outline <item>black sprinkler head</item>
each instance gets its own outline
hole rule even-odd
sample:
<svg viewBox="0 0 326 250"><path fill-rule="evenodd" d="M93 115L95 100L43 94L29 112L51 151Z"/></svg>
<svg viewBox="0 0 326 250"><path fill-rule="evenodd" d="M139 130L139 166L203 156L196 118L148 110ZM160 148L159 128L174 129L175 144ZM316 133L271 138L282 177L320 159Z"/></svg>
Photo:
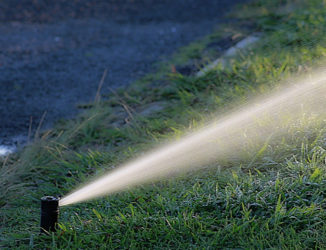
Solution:
<svg viewBox="0 0 326 250"><path fill-rule="evenodd" d="M41 198L41 221L40 225L41 229L41 233L50 234L48 233L52 232L56 231L57 223L58 223L59 207L59 198L58 198L51 196L45 196Z"/></svg>

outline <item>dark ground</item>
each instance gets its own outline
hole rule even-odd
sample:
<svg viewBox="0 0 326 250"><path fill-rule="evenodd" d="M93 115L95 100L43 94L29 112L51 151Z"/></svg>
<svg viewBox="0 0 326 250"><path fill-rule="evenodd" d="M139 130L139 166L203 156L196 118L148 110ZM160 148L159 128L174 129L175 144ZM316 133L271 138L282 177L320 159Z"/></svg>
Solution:
<svg viewBox="0 0 326 250"><path fill-rule="evenodd" d="M27 136L30 118L33 117L33 128L37 127L43 113L47 111L45 126L50 126L57 119L70 117L77 112L76 104L93 100L103 71L107 68L108 74L101 93L108 92L108 87L126 86L136 79L153 70L153 64L165 56L172 54L177 48L186 44L209 33L221 21L223 16L230 7L246 0L110 0L106 1L94 0L2 0L0 6L0 144L11 144L15 136Z"/></svg>

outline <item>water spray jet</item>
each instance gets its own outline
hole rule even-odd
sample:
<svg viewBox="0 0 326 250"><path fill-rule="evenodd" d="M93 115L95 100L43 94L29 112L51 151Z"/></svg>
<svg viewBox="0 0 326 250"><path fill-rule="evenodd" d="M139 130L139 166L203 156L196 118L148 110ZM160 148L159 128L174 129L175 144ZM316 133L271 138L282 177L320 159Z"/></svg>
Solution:
<svg viewBox="0 0 326 250"><path fill-rule="evenodd" d="M41 233L48 234L51 232L55 232L57 227L59 212L59 198L58 198L51 196L45 196L41 198L41 214L40 231Z"/></svg>
<svg viewBox="0 0 326 250"><path fill-rule="evenodd" d="M78 188L62 198L59 205L63 206L88 200L128 189L135 186L174 176L182 172L198 169L219 160L237 158L247 148L249 143L262 147L266 140L266 135L281 136L286 136L288 132L281 126L288 124L295 124L307 115L326 117L326 68L302 78L292 79L291 84L272 93L253 101L230 113L212 121L205 126L186 135L177 140L166 144L126 163L93 181Z"/></svg>

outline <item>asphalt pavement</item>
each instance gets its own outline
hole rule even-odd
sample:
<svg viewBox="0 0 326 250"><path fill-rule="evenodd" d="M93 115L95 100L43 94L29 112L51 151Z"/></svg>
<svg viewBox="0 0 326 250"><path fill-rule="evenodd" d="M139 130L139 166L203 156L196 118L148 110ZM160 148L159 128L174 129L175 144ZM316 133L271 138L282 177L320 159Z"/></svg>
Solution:
<svg viewBox="0 0 326 250"><path fill-rule="evenodd" d="M112 0L105 1L92 0L2 0L0 6L0 145L10 145L23 142L27 135L31 117L33 121L32 128L36 128L42 116L46 112L43 126L48 127L61 118L70 118L78 112L76 104L88 102L94 99L103 72L106 68L108 72L101 93L107 93L109 88L123 87L154 70L155 63L172 54L176 49L210 33L224 18L225 13L235 4L245 2L245 0Z"/></svg>

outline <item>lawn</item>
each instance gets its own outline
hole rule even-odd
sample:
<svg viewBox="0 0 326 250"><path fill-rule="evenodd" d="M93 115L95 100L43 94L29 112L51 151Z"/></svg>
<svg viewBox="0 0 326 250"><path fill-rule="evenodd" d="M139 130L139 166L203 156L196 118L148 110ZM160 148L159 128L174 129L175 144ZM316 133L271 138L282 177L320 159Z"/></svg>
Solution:
<svg viewBox="0 0 326 250"><path fill-rule="evenodd" d="M79 105L85 111L73 120L58 122L54 128L35 136L34 143L26 147L23 151L2 160L0 171L0 247L5 248L101 249L122 248L206 248L210 249L223 248L286 248L295 249L326 248L326 180L326 169L325 118L321 117L311 126L286 125L287 135L243 151L239 157L216 162L199 171L191 171L175 178L152 183L87 202L61 207L59 229L50 235L39 235L40 197L47 195L64 195L95 176L99 176L127 161L143 154L163 141L177 139L185 133L202 126L209 120L239 106L253 98L281 87L289 77L310 72L324 62L326 55L326 2L322 0L256 0L233 11L230 15L234 21L221 26L215 33L182 49L172 58L161 65L157 71L132 84L127 90L117 89L93 103ZM233 43L253 32L261 32L261 39L253 48L243 51L229 60L229 67L218 66L201 77L191 74L222 54L215 47ZM312 122L307 118L304 123Z"/></svg>

